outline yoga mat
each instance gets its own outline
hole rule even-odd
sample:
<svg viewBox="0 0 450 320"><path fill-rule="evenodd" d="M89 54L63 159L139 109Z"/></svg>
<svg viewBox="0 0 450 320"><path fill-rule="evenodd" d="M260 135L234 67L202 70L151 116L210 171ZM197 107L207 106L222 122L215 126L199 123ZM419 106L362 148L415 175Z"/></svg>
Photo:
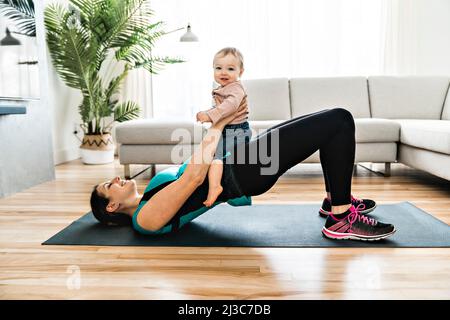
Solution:
<svg viewBox="0 0 450 320"><path fill-rule="evenodd" d="M450 227L446 224L406 201L398 204L380 205L369 215L383 222L393 223L397 231L394 235L386 239L372 242L349 240L332 240L324 237L321 232L325 219L318 215L319 204L315 205L260 205L233 207L225 203L218 205L183 227L177 233L160 235L141 235L130 226L120 227L107 227L98 223L90 212L74 222L44 243L44 245L79 245L102 246L184 246L207 247L450 247Z"/></svg>

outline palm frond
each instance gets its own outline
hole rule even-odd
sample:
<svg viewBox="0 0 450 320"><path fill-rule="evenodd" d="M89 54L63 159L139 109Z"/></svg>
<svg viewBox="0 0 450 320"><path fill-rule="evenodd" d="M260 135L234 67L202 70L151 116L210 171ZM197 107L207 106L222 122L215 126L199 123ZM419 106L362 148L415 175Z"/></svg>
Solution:
<svg viewBox="0 0 450 320"><path fill-rule="evenodd" d="M187 61L180 58L162 57L152 57L149 59L147 59L139 62L134 65L133 68L143 68L153 74L158 74L159 71L163 70L167 63L168 64L182 63Z"/></svg>
<svg viewBox="0 0 450 320"><path fill-rule="evenodd" d="M88 17L94 13L99 7L102 1L100 0L92 0L88 1L82 0L70 0L71 5L77 9L79 14Z"/></svg>
<svg viewBox="0 0 450 320"><path fill-rule="evenodd" d="M132 62L131 56L135 55L134 51L138 50L142 52L141 58L137 60L143 60L150 55L155 42L162 36L164 35L164 32L159 29L163 27L164 23L160 21L149 25L143 28L135 28L132 33L128 34L120 34L117 38L113 40L110 46L114 48L119 48L116 52L116 59L125 61Z"/></svg>
<svg viewBox="0 0 450 320"><path fill-rule="evenodd" d="M140 108L139 108L138 104L132 101L128 101L118 104L117 106L114 110L114 121L121 122L131 120L135 118L139 117L139 112Z"/></svg>
<svg viewBox="0 0 450 320"><path fill-rule="evenodd" d="M108 88L107 88L105 93L105 97L107 100L111 100L111 97L119 92L121 85L123 81L126 77L128 74L128 68L126 67L124 71L118 76L112 79L109 84Z"/></svg>
<svg viewBox="0 0 450 320"><path fill-rule="evenodd" d="M16 22L16 25L19 31L18 33L28 36L32 37L36 37L35 13L34 8L34 4L32 0L0 0L0 13L6 17Z"/></svg>
<svg viewBox="0 0 450 320"><path fill-rule="evenodd" d="M68 24L68 20L73 16L61 4L52 4L46 8L44 14L47 33L47 41L53 64L57 72L69 87L79 89L86 94L90 94L90 79L91 67L95 52L91 47L86 45L89 41L89 33L87 29L82 26Z"/></svg>

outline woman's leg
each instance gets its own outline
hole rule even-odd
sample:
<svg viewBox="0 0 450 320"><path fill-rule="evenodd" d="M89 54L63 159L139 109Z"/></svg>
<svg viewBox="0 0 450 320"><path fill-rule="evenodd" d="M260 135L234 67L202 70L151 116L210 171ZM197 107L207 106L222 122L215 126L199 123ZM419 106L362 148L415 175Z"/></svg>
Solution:
<svg viewBox="0 0 450 320"><path fill-rule="evenodd" d="M352 115L345 109L337 108L328 111L299 118L282 125L246 145L245 163L233 165L235 176L244 194L249 196L262 194L271 188L282 174L290 168L301 162L318 150L320 150L321 160L329 186L334 213L328 216L322 229L322 233L326 236L333 239L378 240L388 237L395 233L395 227L390 224L382 223L359 213L359 209L351 204L351 183L355 151L355 127ZM264 162L268 159L257 153L260 147L270 151L269 163ZM270 174L265 173L263 169L272 168L275 163L276 171ZM340 215L334 215L336 208L341 208L345 211L339 211ZM252 157L257 160L253 164ZM241 158L238 153L237 158Z"/></svg>
<svg viewBox="0 0 450 320"><path fill-rule="evenodd" d="M280 123L268 129L262 133L257 136L256 139L257 139L261 136L265 135L271 131L281 126L283 126L296 121L303 118L308 117L322 113L330 110L331 109L327 109L305 115L300 116ZM326 171L326 169L323 164L322 159L321 158L321 163L323 174L325 186L325 190L327 194L331 191L328 190L330 190L327 176Z"/></svg>
<svg viewBox="0 0 450 320"><path fill-rule="evenodd" d="M296 118L272 128L245 145L245 162L240 164L239 160L241 155L237 154L237 164L233 166L239 183L245 195L259 195L269 190L282 174L311 155L316 151L320 149L321 160L326 171L326 177L332 197L332 206L346 205L350 203L351 182L355 150L355 128L352 114L344 109L338 108ZM257 150L261 147L265 150L273 150L273 154L270 154L270 163L266 164ZM264 170L274 166L278 168L275 173L269 174L264 174ZM235 149L235 154L243 151ZM251 162L252 156L255 161Z"/></svg>

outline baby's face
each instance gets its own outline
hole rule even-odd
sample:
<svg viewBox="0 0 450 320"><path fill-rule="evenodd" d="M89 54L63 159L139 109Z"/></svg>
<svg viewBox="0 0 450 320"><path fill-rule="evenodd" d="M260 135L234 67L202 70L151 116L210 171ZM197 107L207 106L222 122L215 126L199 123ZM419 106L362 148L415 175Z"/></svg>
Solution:
<svg viewBox="0 0 450 320"><path fill-rule="evenodd" d="M232 55L233 54L229 54L225 56L216 56L213 62L214 74L214 78L216 82L223 86L232 82L236 81L241 75L244 70L240 68L240 64L239 59Z"/></svg>

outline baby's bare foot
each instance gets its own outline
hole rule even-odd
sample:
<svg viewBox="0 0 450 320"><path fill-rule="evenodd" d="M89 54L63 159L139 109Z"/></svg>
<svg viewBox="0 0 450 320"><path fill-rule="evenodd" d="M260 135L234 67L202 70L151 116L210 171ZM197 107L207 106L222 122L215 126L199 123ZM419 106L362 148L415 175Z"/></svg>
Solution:
<svg viewBox="0 0 450 320"><path fill-rule="evenodd" d="M206 201L203 202L204 205L208 207L212 206L216 200L218 196L222 193L223 189L224 188L220 185L219 185L215 187L210 187L208 191L208 195Z"/></svg>

